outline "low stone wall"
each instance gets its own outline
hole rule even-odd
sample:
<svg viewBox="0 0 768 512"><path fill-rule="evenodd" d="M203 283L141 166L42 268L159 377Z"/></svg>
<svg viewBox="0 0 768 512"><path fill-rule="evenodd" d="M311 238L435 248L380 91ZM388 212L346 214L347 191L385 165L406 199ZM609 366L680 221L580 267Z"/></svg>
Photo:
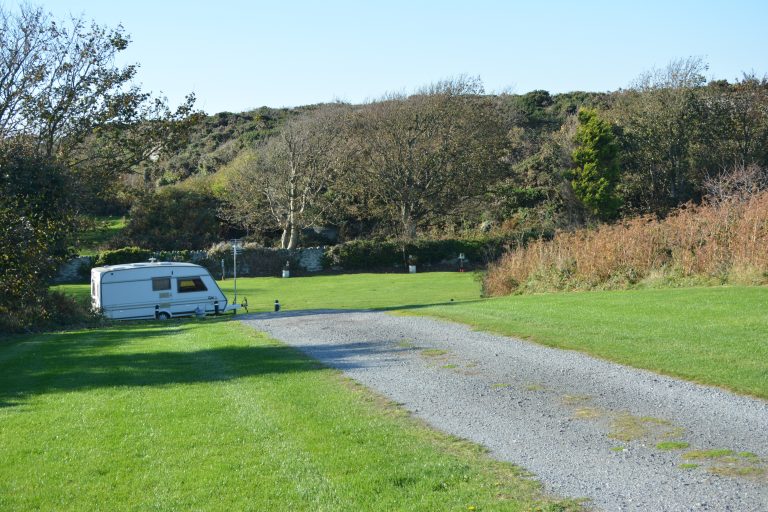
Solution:
<svg viewBox="0 0 768 512"><path fill-rule="evenodd" d="M298 265L304 270L311 273L318 272L323 270L323 263L324 247L312 247L312 248L299 249Z"/></svg>
<svg viewBox="0 0 768 512"><path fill-rule="evenodd" d="M86 280L84 270L80 270L83 268L91 268L95 258L91 256L79 256L68 261L60 268L58 273L54 280L56 284L63 283L78 282Z"/></svg>
<svg viewBox="0 0 768 512"><path fill-rule="evenodd" d="M293 275L323 271L323 261L324 247L315 247L303 248L292 251L246 245L238 259L238 276L244 277L255 276L272 276L279 277L287 261ZM222 259L224 263L224 276L229 278L232 274L233 257L228 243L208 250L178 252L160 251L154 255L161 261L186 261L206 267L216 279L220 279L222 275ZM87 282L90 269L94 266L95 256L80 256L69 261L61 267L53 282L58 283Z"/></svg>

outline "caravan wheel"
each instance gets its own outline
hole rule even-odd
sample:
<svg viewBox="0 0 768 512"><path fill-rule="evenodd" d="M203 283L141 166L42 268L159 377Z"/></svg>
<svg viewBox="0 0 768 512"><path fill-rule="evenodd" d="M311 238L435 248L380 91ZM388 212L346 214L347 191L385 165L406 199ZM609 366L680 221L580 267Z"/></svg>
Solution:
<svg viewBox="0 0 768 512"><path fill-rule="evenodd" d="M166 312L159 312L158 315L158 319L161 320L169 320L170 318L170 314Z"/></svg>

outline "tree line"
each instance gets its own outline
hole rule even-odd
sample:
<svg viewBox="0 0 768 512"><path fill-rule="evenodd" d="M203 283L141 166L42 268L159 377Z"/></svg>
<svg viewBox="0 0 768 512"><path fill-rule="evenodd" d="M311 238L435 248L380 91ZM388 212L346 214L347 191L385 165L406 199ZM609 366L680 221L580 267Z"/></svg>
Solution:
<svg viewBox="0 0 768 512"><path fill-rule="evenodd" d="M290 248L298 245L302 228L314 225L338 226L344 238L402 238L536 227L547 232L643 214L663 216L688 201L700 202L711 183L736 168L753 165L760 169L768 168L768 80L750 74L732 82L720 80L706 82L704 61L689 57L641 75L629 88L609 93L572 93L553 96L542 90L520 95L487 95L479 79L465 76L438 82L409 95L391 94L362 105L338 103L304 107L298 111L284 111L269 133L242 143L229 159L211 172L197 172L174 188L210 197L220 232L233 229L252 238ZM139 200L133 212L143 215L171 217L161 203L147 210ZM139 243L152 243L136 233Z"/></svg>
<svg viewBox="0 0 768 512"><path fill-rule="evenodd" d="M158 249L198 249L231 236L243 236L269 245L296 248L308 226L334 226L342 239L395 239L554 231L645 214L662 217L689 201L697 202L720 185L739 178L731 169L751 169L741 174L762 188L768 166L768 79L748 74L734 81L706 80L707 65L698 58L682 59L643 74L626 89L605 93L577 92L553 95L543 89L523 94L488 94L479 78L462 76L437 82L409 94L390 94L364 104L337 103L206 116L195 110L193 95L175 109L135 85L137 65L116 66L115 59L131 42L123 27L104 27L81 18L57 20L38 7L23 6L13 11L0 6L0 275L0 315L8 325L12 310L49 311L46 284L60 262L67 258L94 213L127 213L127 231L114 243Z"/></svg>

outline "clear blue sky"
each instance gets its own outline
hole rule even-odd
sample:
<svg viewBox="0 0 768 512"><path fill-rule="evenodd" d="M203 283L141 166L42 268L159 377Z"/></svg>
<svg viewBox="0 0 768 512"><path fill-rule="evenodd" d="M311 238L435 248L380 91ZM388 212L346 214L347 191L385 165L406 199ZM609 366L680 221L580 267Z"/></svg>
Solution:
<svg viewBox="0 0 768 512"><path fill-rule="evenodd" d="M139 80L147 91L163 92L175 105L191 90L198 96L198 106L209 113L228 111L238 112L265 105L275 107L300 105L340 99L356 103L393 91L408 92L436 80L461 74L480 75L488 91L525 92L538 88L560 93L574 90L607 91L625 87L642 72L680 57L701 56L710 66L708 76L732 80L751 70L762 76L768 73L768 0L693 1L501 1L320 1L136 0L115 2L107 0L30 0L60 17L80 14L110 27L122 22L133 41L121 60L140 64Z"/></svg>

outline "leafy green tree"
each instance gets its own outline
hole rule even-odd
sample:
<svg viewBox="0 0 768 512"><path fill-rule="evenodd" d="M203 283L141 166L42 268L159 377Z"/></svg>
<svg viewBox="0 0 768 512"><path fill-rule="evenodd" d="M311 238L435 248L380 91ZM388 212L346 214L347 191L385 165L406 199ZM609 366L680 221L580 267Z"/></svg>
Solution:
<svg viewBox="0 0 768 512"><path fill-rule="evenodd" d="M514 102L523 117L521 121L523 125L530 129L552 129L558 126L557 120L549 109L553 104L553 98L547 90L535 90L519 96L514 96Z"/></svg>
<svg viewBox="0 0 768 512"><path fill-rule="evenodd" d="M21 5L15 12L0 6L0 138L23 137L33 142L36 151L66 167L79 184L70 191L78 194L81 207L91 207L94 197L106 203L105 191L111 190L121 174L133 171L141 163L157 159L185 142L191 125L197 118L192 94L175 110L170 109L163 98L154 98L134 84L137 65L119 66L115 63L119 54L129 46L130 40L123 27L109 28L75 17L65 20L55 20L40 7Z"/></svg>
<svg viewBox="0 0 768 512"><path fill-rule="evenodd" d="M38 154L30 141L8 140L0 142L0 332L24 330L36 325L47 324L55 314L55 305L47 302L47 283L58 267L69 255L67 248L77 225L73 204L68 193L71 183L65 170L50 159Z"/></svg>
<svg viewBox="0 0 768 512"><path fill-rule="evenodd" d="M628 91L617 93L615 104L608 114L620 127L624 174L622 185L628 209L648 213L664 213L685 202L696 198L697 184L703 181L702 171L696 163L695 154L708 146L703 128L707 103L702 98L702 88L705 83L706 64L696 57L674 61L664 68L643 73Z"/></svg>
<svg viewBox="0 0 768 512"><path fill-rule="evenodd" d="M599 117L596 111L588 109L581 109L578 114L579 125L575 137L576 147L571 155L576 166L572 171L572 186L575 194L593 215L602 220L616 218L621 201L616 189L620 177L619 148L610 124Z"/></svg>
<svg viewBox="0 0 768 512"><path fill-rule="evenodd" d="M768 168L768 77L759 78L753 74L744 75L742 79L731 84L724 80L711 82L701 92L703 102L702 136L696 148L696 166L705 171L704 180L721 175L724 169L754 165Z"/></svg>
<svg viewBox="0 0 768 512"><path fill-rule="evenodd" d="M154 192L148 192L135 203L130 212L130 219L120 241L125 245L134 245L144 248L160 250L202 249L226 237L225 227L218 217L220 202L207 190L187 190L177 187L167 187Z"/></svg>

